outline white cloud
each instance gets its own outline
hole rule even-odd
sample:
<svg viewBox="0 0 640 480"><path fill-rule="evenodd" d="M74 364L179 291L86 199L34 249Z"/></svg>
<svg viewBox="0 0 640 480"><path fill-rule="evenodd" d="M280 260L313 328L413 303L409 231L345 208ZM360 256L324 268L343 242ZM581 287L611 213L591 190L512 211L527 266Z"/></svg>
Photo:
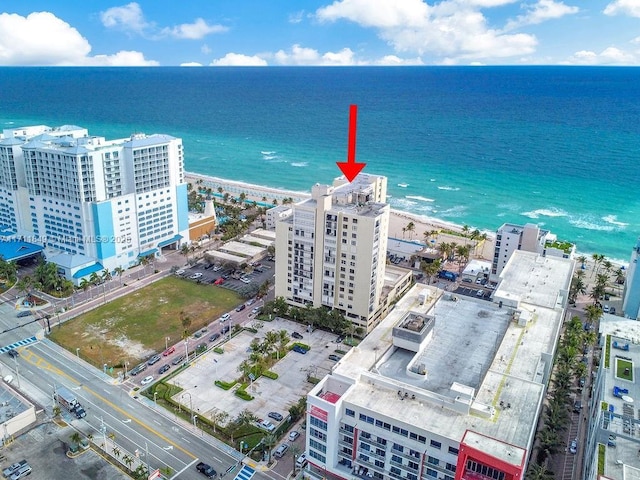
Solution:
<svg viewBox="0 0 640 480"><path fill-rule="evenodd" d="M327 52L323 54L314 49L310 48L302 47L298 44L294 44L289 51L280 50L274 54L275 61L280 65L304 65L309 66L313 65L320 66L339 66L356 65L354 57L354 52L348 48L344 48L337 52Z"/></svg>
<svg viewBox="0 0 640 480"><path fill-rule="evenodd" d="M609 15L611 16L620 14L621 15L626 15L634 17L640 17L640 1L636 0L615 0L606 6L603 12L605 15Z"/></svg>
<svg viewBox="0 0 640 480"><path fill-rule="evenodd" d="M25 17L16 14L0 13L0 65L52 65L71 64L84 57L92 50L88 41L74 28L49 12L34 12Z"/></svg>
<svg viewBox="0 0 640 480"><path fill-rule="evenodd" d="M260 57L256 56L250 56L242 54L232 53L228 53L223 57L212 61L210 65L213 66L268 66L267 61Z"/></svg>
<svg viewBox="0 0 640 480"><path fill-rule="evenodd" d="M159 62L152 60L146 60L143 53L136 51L120 51L115 54L109 55L98 55L91 57L86 57L81 64L85 66L158 66Z"/></svg>
<svg viewBox="0 0 640 480"><path fill-rule="evenodd" d="M199 67L203 66L201 63L197 62L185 62L180 64L181 67Z"/></svg>
<svg viewBox="0 0 640 480"><path fill-rule="evenodd" d="M133 2L123 6L113 7L101 12L100 17L104 26L108 28L117 28L124 31L137 34L147 38L155 40L170 37L180 39L197 40L214 33L220 33L225 32L229 29L223 25L213 24L208 24L204 19L200 18L195 19L193 23L185 23L159 29L156 24L146 20L139 3Z"/></svg>
<svg viewBox="0 0 640 480"><path fill-rule="evenodd" d="M157 62L145 59L143 53L130 51L123 51L110 55L102 55L90 56L91 46L87 40L73 27L49 12L34 12L25 17L16 14L0 13L0 65L13 65L64 66L74 65L85 66L90 65L99 66L103 65L120 66L145 65L157 65Z"/></svg>
<svg viewBox="0 0 640 480"><path fill-rule="evenodd" d="M141 9L138 3L133 2L126 5L110 8L100 13L101 20L104 26L110 28L118 28L127 31L143 34L145 30L151 26L145 20Z"/></svg>
<svg viewBox="0 0 640 480"><path fill-rule="evenodd" d="M399 57L395 55L387 55L373 62L374 65L389 66L395 66L418 65L424 65L424 63L419 57L411 59L404 59Z"/></svg>
<svg viewBox="0 0 640 480"><path fill-rule="evenodd" d="M522 6L527 10L526 14L517 16L516 19L509 21L504 30L509 30L520 27L525 25L538 24L548 20L560 18L566 15L575 14L579 12L579 8L574 6L568 6L561 2L557 2L553 0L539 0L535 5L526 5Z"/></svg>
<svg viewBox="0 0 640 480"><path fill-rule="evenodd" d="M411 52L421 56L427 53L446 57L449 63L467 63L489 58L501 58L526 55L534 51L538 41L534 36L526 34L507 34L497 29L490 28L479 8L504 5L514 0L444 0L431 6L420 0L379 0L376 4L376 8L371 8L369 0L337 0L330 5L316 10L316 17L321 21L349 20L362 26L377 29L379 37L392 45L397 52Z"/></svg>
<svg viewBox="0 0 640 480"><path fill-rule="evenodd" d="M210 54L212 51L210 47L206 44L203 44L200 49L201 52L206 55Z"/></svg>
<svg viewBox="0 0 640 480"><path fill-rule="evenodd" d="M220 33L228 31L227 27L220 25L209 25L201 18L197 18L194 23L188 24L183 24L172 27L162 28L161 35L170 36L179 39L200 39L212 33Z"/></svg>
<svg viewBox="0 0 640 480"><path fill-rule="evenodd" d="M615 47L608 47L599 54L592 51L583 50L577 52L566 60L563 64L576 65L634 65L638 63L638 58L632 54L627 53Z"/></svg>
<svg viewBox="0 0 640 480"><path fill-rule="evenodd" d="M300 10L302 11L295 12L290 14L288 18L289 23L296 24L301 23L304 17L304 10Z"/></svg>

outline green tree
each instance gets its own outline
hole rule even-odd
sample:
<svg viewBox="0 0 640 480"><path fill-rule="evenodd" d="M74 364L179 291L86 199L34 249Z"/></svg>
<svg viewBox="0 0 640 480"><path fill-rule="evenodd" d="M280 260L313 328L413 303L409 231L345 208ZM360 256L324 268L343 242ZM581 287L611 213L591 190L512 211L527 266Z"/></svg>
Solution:
<svg viewBox="0 0 640 480"><path fill-rule="evenodd" d="M262 444L267 448L268 456L268 460L267 464L270 465L272 461L272 450L275 445L277 442L277 438L272 434L268 434L263 437Z"/></svg>
<svg viewBox="0 0 640 480"><path fill-rule="evenodd" d="M70 437L71 442L75 444L79 444L81 440L81 435L76 430Z"/></svg>
<svg viewBox="0 0 640 480"><path fill-rule="evenodd" d="M530 464L525 476L525 480L554 480L555 477L552 471L547 470L546 466L534 462L530 462Z"/></svg>
<svg viewBox="0 0 640 480"><path fill-rule="evenodd" d="M122 267L119 266L114 269L114 274L118 276L120 281L120 286L122 286L122 277L125 271Z"/></svg>

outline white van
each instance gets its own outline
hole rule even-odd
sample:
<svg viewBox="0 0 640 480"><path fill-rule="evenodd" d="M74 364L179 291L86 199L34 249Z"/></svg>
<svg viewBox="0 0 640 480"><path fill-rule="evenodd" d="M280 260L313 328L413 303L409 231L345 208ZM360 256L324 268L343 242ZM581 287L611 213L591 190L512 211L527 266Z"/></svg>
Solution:
<svg viewBox="0 0 640 480"><path fill-rule="evenodd" d="M274 454L276 458L282 458L288 449L289 447L289 445L285 443L286 444L281 444L277 449Z"/></svg>
<svg viewBox="0 0 640 480"><path fill-rule="evenodd" d="M296 467L299 468L303 468L305 465L306 467L307 461L306 452L304 452L296 458Z"/></svg>

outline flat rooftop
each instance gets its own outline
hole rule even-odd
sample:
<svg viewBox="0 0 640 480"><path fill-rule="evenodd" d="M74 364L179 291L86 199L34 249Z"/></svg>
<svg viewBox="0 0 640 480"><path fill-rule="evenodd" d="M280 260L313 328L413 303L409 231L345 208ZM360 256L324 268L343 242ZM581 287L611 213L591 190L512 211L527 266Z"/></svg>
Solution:
<svg viewBox="0 0 640 480"><path fill-rule="evenodd" d="M542 256L535 253L516 250L512 255L500 276L502 280L494 294L495 301L503 300L507 303L520 302L550 308L558 308L562 306L570 286L571 275L574 269L574 261L560 257ZM558 293L566 290L565 294ZM508 267L513 264L512 268Z"/></svg>
<svg viewBox="0 0 640 480"><path fill-rule="evenodd" d="M518 310L480 299L455 295L432 286L414 285L389 314L356 348L351 349L334 368L332 374L337 381L346 377L354 384L342 394L346 402L386 415L400 423L415 425L455 441L461 441L465 431L470 430L522 449L530 448L543 398L545 380L561 328L564 309L557 302L557 291L570 282L573 262L566 259L544 259L539 262L527 256L515 255L516 260L505 271L509 278L520 279L510 269L526 269L527 275L536 278L548 278L546 288L554 301L532 295L518 301ZM393 346L393 330L406 316L407 312L435 317L433 337L422 352L414 353ZM427 372L427 378L407 374L406 368L411 363L423 362ZM506 278L502 283L502 295L518 295L522 287L516 281L511 289ZM429 291L427 301L421 304L418 295L425 290ZM548 270L553 264L561 271L557 274ZM397 394L405 390L409 395L403 399Z"/></svg>
<svg viewBox="0 0 640 480"><path fill-rule="evenodd" d="M416 356L414 352L398 349L383 363L378 366L378 371L382 375L409 383L417 387L437 393L447 395L454 381L471 387L477 390L496 353L511 319L509 312L487 301L456 301L443 299L435 304L429 313L436 317L432 340L424 351ZM415 363L424 365L427 371L426 379L422 380L406 374L405 369L412 360L416 357Z"/></svg>
<svg viewBox="0 0 640 480"><path fill-rule="evenodd" d="M235 255L242 256L247 258L251 258L264 253L265 249L264 247L258 247L254 246L244 243L236 241L231 241L226 243L219 247L219 251L230 253Z"/></svg>
<svg viewBox="0 0 640 480"><path fill-rule="evenodd" d="M602 370L602 401L607 403L609 411L613 414L598 440L606 445L609 435L615 435L616 447L607 447L605 475L618 479L639 478L640 459L638 455L640 442L640 322L605 314L600 321L600 332L605 343L608 334L612 343L605 348L610 348L609 367ZM603 362L605 357L603 352ZM628 368L628 373L624 372Z"/></svg>

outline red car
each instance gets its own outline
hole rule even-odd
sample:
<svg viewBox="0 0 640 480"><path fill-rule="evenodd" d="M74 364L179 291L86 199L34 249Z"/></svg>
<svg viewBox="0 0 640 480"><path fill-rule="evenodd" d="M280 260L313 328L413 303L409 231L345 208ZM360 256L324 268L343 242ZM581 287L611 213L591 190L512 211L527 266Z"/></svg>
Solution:
<svg viewBox="0 0 640 480"><path fill-rule="evenodd" d="M163 352L163 356L167 356L175 352L175 346L171 346L173 347L170 347L166 350Z"/></svg>
<svg viewBox="0 0 640 480"><path fill-rule="evenodd" d="M220 285L224 283L224 279L221 277L219 278L214 281L214 285Z"/></svg>

